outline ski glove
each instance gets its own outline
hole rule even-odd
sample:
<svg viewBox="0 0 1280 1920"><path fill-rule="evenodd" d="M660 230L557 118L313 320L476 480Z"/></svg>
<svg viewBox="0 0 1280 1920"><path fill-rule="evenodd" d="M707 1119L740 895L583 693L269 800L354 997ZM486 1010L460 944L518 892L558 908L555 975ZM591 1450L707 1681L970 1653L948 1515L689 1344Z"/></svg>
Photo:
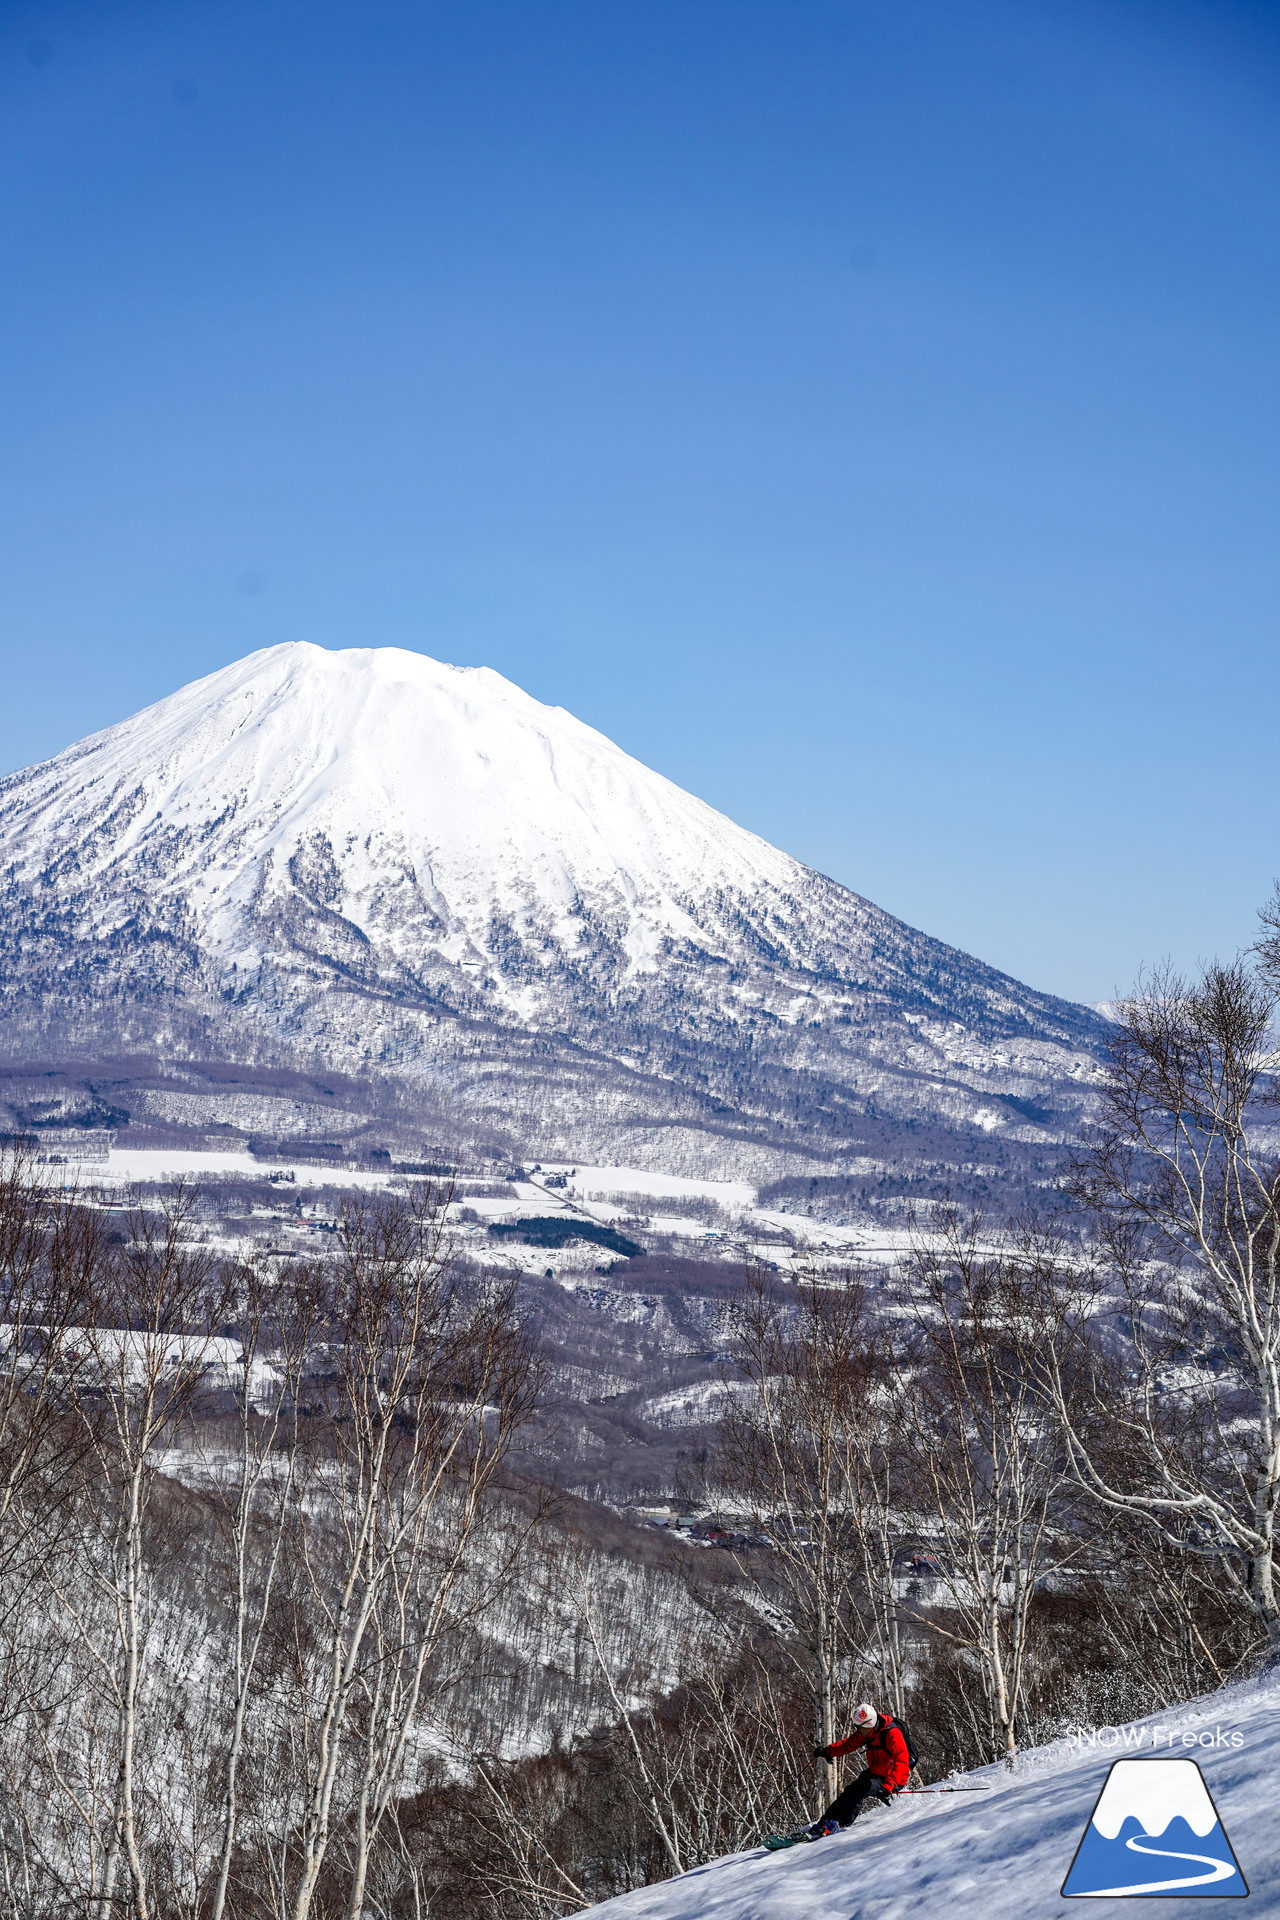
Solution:
<svg viewBox="0 0 1280 1920"><path fill-rule="evenodd" d="M814 1756L829 1762L833 1757L828 1747L824 1746L816 1745L813 1750Z"/></svg>

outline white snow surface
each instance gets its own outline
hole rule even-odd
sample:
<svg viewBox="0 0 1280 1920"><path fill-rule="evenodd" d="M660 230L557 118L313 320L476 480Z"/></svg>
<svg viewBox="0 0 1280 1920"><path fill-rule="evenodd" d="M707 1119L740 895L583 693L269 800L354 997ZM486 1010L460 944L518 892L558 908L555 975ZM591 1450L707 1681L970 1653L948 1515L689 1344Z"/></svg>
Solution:
<svg viewBox="0 0 1280 1920"><path fill-rule="evenodd" d="M287 1154L276 1160L256 1160L244 1151L232 1149L207 1150L178 1147L110 1150L106 1162L71 1162L61 1170L63 1185L77 1188L158 1183L235 1176L262 1182L273 1169L292 1167L304 1184L369 1188L383 1188L396 1176L381 1169L355 1169L340 1163L291 1161Z"/></svg>
<svg viewBox="0 0 1280 1920"><path fill-rule="evenodd" d="M69 804L80 818L114 826L85 848L79 872L91 882L95 857L114 882L136 862L153 896L178 896L228 960L256 965L250 914L290 887L289 862L304 849L315 853L314 888L341 898L345 916L412 953L424 910L446 926L456 961L487 954L494 918L521 922L535 901L568 946L577 943L580 900L608 901L623 913L632 969L653 969L664 937L704 938L680 902L692 881L744 893L795 890L806 877L800 864L639 763L564 709L544 706L490 668L458 668L400 648L329 650L298 641L269 648L197 681L122 723L85 739L26 775L20 855L61 839Z"/></svg>
<svg viewBox="0 0 1280 1920"><path fill-rule="evenodd" d="M747 1183L699 1179L621 1166L580 1166L573 1170L567 1190L588 1200L617 1192L659 1198L707 1197L729 1209L750 1207L755 1203L756 1189ZM566 1166L560 1170L570 1174L570 1168Z"/></svg>
<svg viewBox="0 0 1280 1920"><path fill-rule="evenodd" d="M1125 1757L1196 1759L1249 1887L1249 1915L1280 1915L1280 1848L1276 1836L1276 1779L1280 1764L1280 1677L1257 1683L1240 1685L1119 1729L1099 1730L1096 1746L1067 1739L1026 1754L1016 1775L988 1767L953 1783L989 1787L989 1792L914 1797L885 1810L873 1809L842 1835L772 1855L756 1848L585 1910L609 1920L919 1920L940 1914L947 1920L1038 1920L1072 1911L1059 1892L1113 1761ZM1202 1911L1201 1895L1160 1898L1158 1920L1189 1920ZM1091 1898L1084 1912L1124 1919L1156 1908L1134 1907L1127 1898ZM1188 1798L1184 1815L1198 1832L1203 1831L1203 1808Z"/></svg>

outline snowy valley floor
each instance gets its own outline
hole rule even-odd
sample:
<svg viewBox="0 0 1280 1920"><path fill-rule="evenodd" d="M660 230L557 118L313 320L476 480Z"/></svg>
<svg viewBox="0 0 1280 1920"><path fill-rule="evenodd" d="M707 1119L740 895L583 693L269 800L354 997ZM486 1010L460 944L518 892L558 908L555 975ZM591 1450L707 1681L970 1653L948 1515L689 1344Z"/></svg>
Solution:
<svg viewBox="0 0 1280 1920"><path fill-rule="evenodd" d="M722 1859L673 1879L602 1903L588 1912L614 1920L1037 1920L1050 1913L1149 1914L1168 1920L1203 1912L1203 1894L1066 1900L1059 1892L1112 1762L1123 1757L1193 1758L1198 1762L1249 1888L1238 1909L1247 1916L1280 1915L1280 1676L1241 1685L1137 1723L1141 1744L1121 1740L1091 1748L1066 1740L1026 1754L1016 1775L991 1767L964 1777L964 1785L990 1784L990 1792L917 1798L888 1809L874 1809L843 1835L771 1855L759 1849ZM1242 1745L1183 1745L1182 1734L1218 1736L1242 1735Z"/></svg>

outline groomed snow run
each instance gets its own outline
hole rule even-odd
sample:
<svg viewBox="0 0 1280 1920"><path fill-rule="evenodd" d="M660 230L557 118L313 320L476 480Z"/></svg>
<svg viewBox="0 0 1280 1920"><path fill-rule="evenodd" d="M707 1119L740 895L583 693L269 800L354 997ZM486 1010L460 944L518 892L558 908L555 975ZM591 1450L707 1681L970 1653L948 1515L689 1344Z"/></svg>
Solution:
<svg viewBox="0 0 1280 1920"><path fill-rule="evenodd" d="M1063 1740L1025 1754L1016 1775L992 1766L954 1783L989 1788L988 1792L914 1797L885 1810L873 1807L852 1829L823 1841L770 1855L761 1849L723 1858L674 1879L609 1900L586 1911L609 1920L1042 1920L1049 1914L1151 1915L1160 1920L1191 1920L1205 1895L1167 1895L1146 1899L1091 1897L1082 1907L1059 1892L1113 1761L1122 1758L1189 1758L1198 1762L1249 1889L1250 1920L1280 1914L1280 1834L1276 1819L1280 1748L1280 1677L1231 1688L1139 1722Z"/></svg>

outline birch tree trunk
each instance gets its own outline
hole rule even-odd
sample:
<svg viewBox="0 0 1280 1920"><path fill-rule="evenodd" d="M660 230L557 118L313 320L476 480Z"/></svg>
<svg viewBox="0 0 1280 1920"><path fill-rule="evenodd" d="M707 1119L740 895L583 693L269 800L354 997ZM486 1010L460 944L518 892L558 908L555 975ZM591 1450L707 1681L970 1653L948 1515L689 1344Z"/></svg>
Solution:
<svg viewBox="0 0 1280 1920"><path fill-rule="evenodd" d="M537 1372L514 1314L514 1282L458 1284L446 1232L448 1192L428 1190L404 1200L388 1198L347 1209L323 1328L328 1419L309 1459L300 1498L301 1560L311 1604L323 1624L308 1738L308 1774L302 1800L298 1868L289 1910L293 1920L308 1920L331 1846L340 1791L352 1847L347 1912L362 1912L372 1847L402 1782L407 1745L419 1714L431 1661L478 1601L460 1596L510 1441L533 1406ZM350 1754L364 1756L353 1773Z"/></svg>
<svg viewBox="0 0 1280 1920"><path fill-rule="evenodd" d="M151 1644L152 1612L148 1528L158 1470L156 1454L189 1415L203 1386L214 1336L230 1298L225 1281L194 1232L194 1194L179 1187L161 1209L134 1208L123 1245L95 1260L88 1323L74 1332L78 1357L72 1396L93 1477L80 1502L83 1545L76 1579L63 1585L60 1596L65 1618L90 1655L116 1711L116 1792L98 1908L104 1915L118 1904L116 1883L122 1863L128 1874L131 1905L138 1920L152 1920L149 1878L138 1818L139 1712Z"/></svg>
<svg viewBox="0 0 1280 1920"><path fill-rule="evenodd" d="M897 1352L894 1408L916 1535L937 1554L940 1590L927 1616L930 1630L970 1651L979 1661L992 1746L1012 1766L1017 1757L1028 1656L1028 1625L1037 1585L1079 1556L1081 1538L1065 1526L1070 1462L1043 1379L1044 1358L1064 1343L1065 1307L1045 1279L1056 1273L1062 1252L1052 1236L1025 1235L994 1250L983 1245L981 1221L951 1214L914 1251L898 1302L910 1335Z"/></svg>
<svg viewBox="0 0 1280 1920"><path fill-rule="evenodd" d="M301 1267L268 1277L250 1263L236 1275L242 1363L237 1402L238 1467L230 1498L223 1502L222 1515L231 1550L232 1711L224 1761L219 1857L208 1920L223 1920L238 1837L240 1808L239 1787L251 1704L276 1591L276 1582L290 1528L300 1440L300 1401L312 1336L317 1288L313 1272Z"/></svg>
<svg viewBox="0 0 1280 1920"><path fill-rule="evenodd" d="M880 1488L888 1472L884 1422L885 1353L883 1336L868 1308L863 1274L825 1270L801 1275L784 1292L761 1270L750 1273L731 1323L737 1374L728 1380L722 1470L727 1486L751 1507L753 1527L769 1536L772 1553L742 1562L766 1606L803 1650L812 1697L815 1746L826 1746L841 1735L846 1711L879 1660L867 1659L892 1617L892 1553L872 1550L868 1542L888 1526ZM839 1775L836 1763L824 1762L813 1793L816 1812L833 1797Z"/></svg>
<svg viewBox="0 0 1280 1920"><path fill-rule="evenodd" d="M1280 1657L1280 1611L1276 1588L1276 1523L1280 1489L1280 1169L1268 1134L1276 1092L1275 1020L1280 973L1280 912L1272 911L1259 974L1243 961L1209 966L1193 981L1158 971L1119 1009L1101 1128L1075 1169L1074 1191L1093 1212L1100 1248L1090 1276L1063 1274L1062 1290L1072 1293L1077 1347L1051 1374L1080 1483L1103 1507L1142 1521L1187 1555L1213 1558L1250 1612L1271 1658Z"/></svg>

